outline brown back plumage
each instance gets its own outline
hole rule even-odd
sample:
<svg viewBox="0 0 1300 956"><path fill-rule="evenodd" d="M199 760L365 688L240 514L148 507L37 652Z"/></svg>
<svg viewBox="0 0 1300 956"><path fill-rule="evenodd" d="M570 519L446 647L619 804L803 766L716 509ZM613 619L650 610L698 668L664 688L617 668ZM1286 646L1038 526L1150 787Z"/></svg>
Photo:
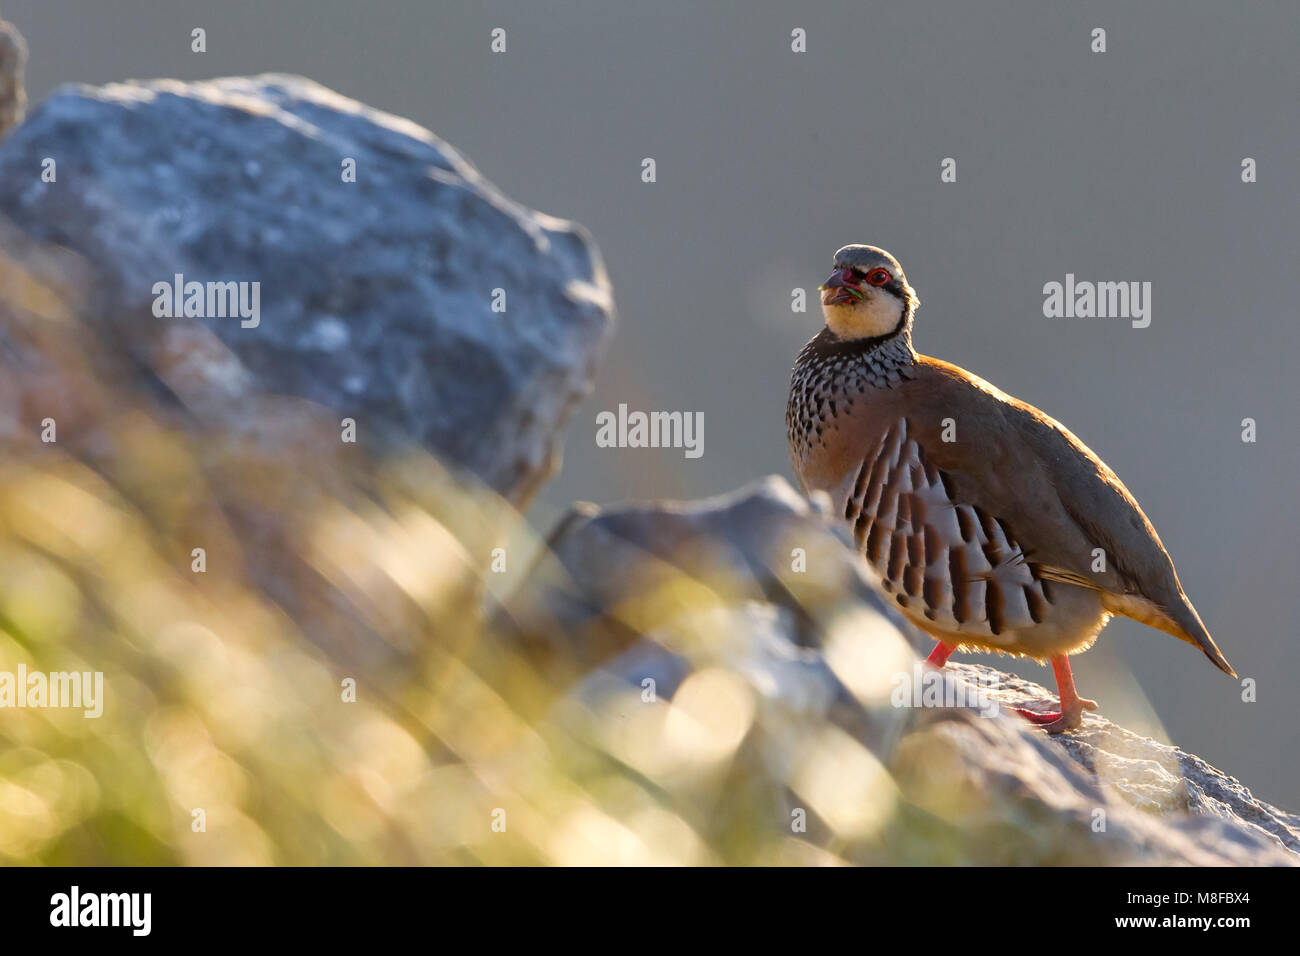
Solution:
<svg viewBox="0 0 1300 956"><path fill-rule="evenodd" d="M969 627L972 614L985 622L992 645L1001 628L1039 622L1054 582L1098 592L1105 610L1138 619L1199 647L1218 668L1234 674L1183 592L1171 560L1149 520L1115 473L1060 423L952 364L913 353L908 340L893 358L876 343L858 349L824 331L804 350L796 367L787 419L796 471L805 488L831 491L868 557L897 588L900 605L923 606L926 618ZM949 525L924 527L936 501L947 509ZM940 552L948 563L943 576L927 572ZM1095 570L1095 548L1104 550L1104 570ZM947 594L936 584L955 580ZM968 607L973 598L983 601L981 609Z"/></svg>

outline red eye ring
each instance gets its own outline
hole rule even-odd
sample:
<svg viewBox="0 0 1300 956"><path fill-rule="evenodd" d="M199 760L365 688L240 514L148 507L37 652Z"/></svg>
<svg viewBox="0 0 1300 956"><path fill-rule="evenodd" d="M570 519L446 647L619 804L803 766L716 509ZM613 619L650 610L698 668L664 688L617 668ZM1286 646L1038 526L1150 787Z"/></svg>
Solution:
<svg viewBox="0 0 1300 956"><path fill-rule="evenodd" d="M877 268L872 270L868 273L866 278L868 283L874 286L883 286L891 280L891 276L889 272L882 268Z"/></svg>

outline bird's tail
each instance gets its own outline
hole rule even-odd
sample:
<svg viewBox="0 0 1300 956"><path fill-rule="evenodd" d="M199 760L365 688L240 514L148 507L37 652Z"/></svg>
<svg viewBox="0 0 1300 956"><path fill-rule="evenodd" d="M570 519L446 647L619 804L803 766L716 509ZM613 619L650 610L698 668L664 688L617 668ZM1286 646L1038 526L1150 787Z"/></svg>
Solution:
<svg viewBox="0 0 1300 956"><path fill-rule="evenodd" d="M1211 662L1222 671L1233 677L1238 675L1226 659L1204 625L1195 609L1184 596L1181 604L1173 610L1177 616L1172 615L1181 633L1173 632L1175 636L1199 647Z"/></svg>
<svg viewBox="0 0 1300 956"><path fill-rule="evenodd" d="M1199 648L1216 667L1231 676L1236 677L1236 673L1217 646L1192 604L1180 591L1167 606L1161 606L1149 600L1131 595L1117 596L1108 594L1106 602L1108 609L1166 632L1183 641Z"/></svg>

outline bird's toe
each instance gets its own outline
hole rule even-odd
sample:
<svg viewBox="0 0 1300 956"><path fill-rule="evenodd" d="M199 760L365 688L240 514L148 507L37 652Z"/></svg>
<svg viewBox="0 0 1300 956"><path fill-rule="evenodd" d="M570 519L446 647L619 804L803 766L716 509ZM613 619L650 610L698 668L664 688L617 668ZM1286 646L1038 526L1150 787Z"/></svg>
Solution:
<svg viewBox="0 0 1300 956"><path fill-rule="evenodd" d="M1041 725L1043 729L1050 735L1054 735L1073 730L1078 729L1082 726L1083 708L1079 708L1063 711L1057 720Z"/></svg>
<svg viewBox="0 0 1300 956"><path fill-rule="evenodd" d="M1077 729L1082 726L1084 709L1095 709L1097 705L1092 701L1081 701L1079 707L1070 709L1060 712L1044 712L1034 711L1023 708L1014 708L1015 712L1028 721L1039 726L1050 734L1057 734L1067 731Z"/></svg>

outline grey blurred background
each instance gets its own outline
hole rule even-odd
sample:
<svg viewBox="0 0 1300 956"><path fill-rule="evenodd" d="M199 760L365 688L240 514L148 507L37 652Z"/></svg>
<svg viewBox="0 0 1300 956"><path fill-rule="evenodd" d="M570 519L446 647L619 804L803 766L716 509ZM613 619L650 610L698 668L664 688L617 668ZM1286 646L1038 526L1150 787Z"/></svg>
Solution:
<svg viewBox="0 0 1300 956"><path fill-rule="evenodd" d="M1300 16L1291 2L1096 3L1046 11L1041 3L897 4L790 2L616 4L569 0L445 4L403 0L152 0L8 0L0 9L28 38L28 89L34 106L59 83L173 76L188 79L269 71L299 72L373 106L413 119L452 143L515 200L588 226L603 250L615 289L621 324L595 390L569 428L564 469L529 515L541 531L573 500L712 495L773 471L790 476L782 418L792 357L820 323L814 294L839 244L869 241L898 255L923 302L914 333L917 349L962 365L1063 421L1119 473L1159 530L1199 611L1240 675L1258 680L1258 703L1242 703L1240 689L1190 648L1139 624L1117 620L1076 667L1079 685L1113 720L1184 746L1246 782L1259 797L1300 810L1300 750L1291 675L1300 672L1297 522L1297 351ZM1081 279L1151 281L1153 324L1138 331L1122 320L1043 318L1041 286L1070 272ZM691 461L678 450L597 449L594 416L623 402L635 409L703 411L705 455ZM790 290L801 285L814 300L807 315L790 313ZM508 52L489 53L489 30L507 29ZM190 29L207 29L208 53L190 53ZM1012 669L1051 685L1050 670L1017 662ZM656 158L658 183L640 182L641 158ZM957 183L939 182L942 158L957 159ZM1257 159L1259 182L1241 183L1240 161ZM1090 31L1106 28L1108 52L1090 53ZM1242 444L1242 418L1257 419L1258 443ZM793 28L807 30L808 52L790 52Z"/></svg>

